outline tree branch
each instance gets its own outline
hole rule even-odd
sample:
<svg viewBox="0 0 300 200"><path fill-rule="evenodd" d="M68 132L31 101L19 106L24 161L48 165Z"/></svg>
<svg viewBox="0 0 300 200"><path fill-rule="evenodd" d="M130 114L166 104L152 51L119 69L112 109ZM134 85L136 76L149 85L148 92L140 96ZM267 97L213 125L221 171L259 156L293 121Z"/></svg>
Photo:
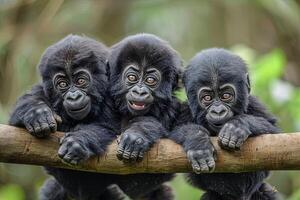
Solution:
<svg viewBox="0 0 300 200"><path fill-rule="evenodd" d="M59 138L64 134L57 132L47 139L37 139L32 136L23 129L5 125L0 125L0 162L24 164L43 165L64 168L71 168L79 170L118 174L147 173L163 173L186 172L191 172L191 168L187 161L185 153L180 146L167 139L163 139L154 146L141 163L135 164L124 164L116 158L116 151L117 145L115 141L110 145L106 154L89 160L81 165L76 167L65 164L58 158L57 153L59 142ZM215 172L238 172L258 170L300 170L300 133L293 133L289 134L277 134L273 135L269 134L253 138L249 138L240 151L230 152L220 149L216 141L216 138L212 138L213 143L217 150L218 159Z"/></svg>

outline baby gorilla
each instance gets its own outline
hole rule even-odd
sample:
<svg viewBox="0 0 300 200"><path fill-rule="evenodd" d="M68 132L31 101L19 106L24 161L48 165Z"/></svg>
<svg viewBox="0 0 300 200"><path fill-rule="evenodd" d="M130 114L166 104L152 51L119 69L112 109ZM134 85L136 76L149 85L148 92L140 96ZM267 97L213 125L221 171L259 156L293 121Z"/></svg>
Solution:
<svg viewBox="0 0 300 200"><path fill-rule="evenodd" d="M94 40L84 37L73 35L69 35L46 50L40 61L39 68L42 78L42 83L38 84L28 93L21 97L18 101L15 109L11 116L10 124L26 128L32 135L40 138L48 136L51 132L60 131L66 132L65 136L61 139L58 154L61 159L70 164L77 164L89 158L94 155L99 155L103 154L108 144L116 138L116 129L109 100L107 94L108 81L106 69L106 62L108 54L107 48L103 45ZM44 185L41 191L40 199L57 200L61 200L71 197L77 199L114 199L113 194L109 195L109 191L105 189L112 183L108 175L98 174L71 170L46 167L47 172L55 177L55 179L49 179ZM108 198L103 198L105 194Z"/></svg>
<svg viewBox="0 0 300 200"><path fill-rule="evenodd" d="M168 43L153 35L149 34L137 34L124 39L112 47L109 62L111 73L110 77L111 85L111 94L115 103L115 107L118 111L122 120L122 134L119 141L119 146L117 154L118 158L126 162L134 163L142 160L145 152L149 150L153 144L161 138L166 136L171 129L177 117L177 109L179 104L173 94L177 86L179 73L182 65L180 57L177 53ZM131 179L136 186L129 190L128 186L119 184L120 188L131 197L141 197L146 195L146 199L173 199L170 188L161 184L172 179L173 174L137 174L124 177L128 180Z"/></svg>
<svg viewBox="0 0 300 200"><path fill-rule="evenodd" d="M241 58L223 49L208 49L197 54L190 62L184 74L183 80L187 93L189 106L191 113L186 109L182 110L181 123L188 123L175 129L172 137L177 137L177 142L182 143L188 138L202 135L202 140L190 142L188 145L192 147L193 151L188 151L188 158L191 162L194 170L197 173L205 171L213 170L214 164L214 152L213 147L209 140L208 136L218 136L218 141L220 146L225 149L232 150L238 150L248 137L255 136L266 133L277 133L279 131L275 124L276 120L254 96L250 95L250 86L247 69L245 64ZM265 200L275 199L276 193L271 186L263 182L268 175L268 171L256 171L258 172L240 173L189 174L188 179L193 185L207 191L200 199L215 200ZM184 132L185 134L179 141L178 139ZM195 151L198 147L199 151Z"/></svg>

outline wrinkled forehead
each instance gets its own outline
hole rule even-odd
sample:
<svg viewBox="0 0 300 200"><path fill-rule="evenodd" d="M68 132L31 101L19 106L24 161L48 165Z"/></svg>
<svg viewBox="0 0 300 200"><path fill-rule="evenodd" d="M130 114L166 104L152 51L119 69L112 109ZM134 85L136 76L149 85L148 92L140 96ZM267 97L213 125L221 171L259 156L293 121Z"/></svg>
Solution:
<svg viewBox="0 0 300 200"><path fill-rule="evenodd" d="M117 65L122 70L128 66L129 65L134 65L140 69L142 71L148 70L150 68L156 68L162 72L166 71L169 68L175 67L174 59L172 53L168 51L169 50L164 47L158 46L151 46L147 44L143 45L134 45L129 43L129 44L124 46L123 51L120 53Z"/></svg>
<svg viewBox="0 0 300 200"><path fill-rule="evenodd" d="M235 70L234 69L229 67L219 68L198 67L198 68L194 67L186 71L185 76L186 87L190 87L188 89L192 87L197 87L195 88L200 89L202 87L208 87L212 89L219 89L223 87L224 85L233 84L238 84L239 82L244 80L246 76L246 73Z"/></svg>
<svg viewBox="0 0 300 200"><path fill-rule="evenodd" d="M87 71L92 72L96 71L96 65L93 65L93 63L98 62L100 62L96 59L88 55L83 54L76 50L67 50L64 49L57 51L50 56L49 57L47 63L48 72L52 74L55 73L62 73L66 74L71 75L75 72L82 69Z"/></svg>

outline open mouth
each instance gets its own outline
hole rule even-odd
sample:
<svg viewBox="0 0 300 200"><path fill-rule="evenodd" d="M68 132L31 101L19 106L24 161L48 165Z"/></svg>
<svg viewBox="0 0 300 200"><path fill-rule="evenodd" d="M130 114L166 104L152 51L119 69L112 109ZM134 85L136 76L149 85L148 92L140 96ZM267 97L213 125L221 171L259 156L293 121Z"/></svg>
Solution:
<svg viewBox="0 0 300 200"><path fill-rule="evenodd" d="M144 110L147 106L148 105L143 102L139 102L129 101L129 104L132 109L137 110Z"/></svg>

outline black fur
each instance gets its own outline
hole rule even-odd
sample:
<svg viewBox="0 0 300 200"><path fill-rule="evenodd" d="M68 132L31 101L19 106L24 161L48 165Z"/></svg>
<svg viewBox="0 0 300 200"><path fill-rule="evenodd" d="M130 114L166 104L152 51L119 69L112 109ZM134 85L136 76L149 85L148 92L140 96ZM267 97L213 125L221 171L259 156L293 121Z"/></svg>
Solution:
<svg viewBox="0 0 300 200"><path fill-rule="evenodd" d="M67 132L62 139L58 153L63 160L71 164L76 164L85 160L94 155L100 155L104 153L108 144L116 138L119 128L114 119L110 101L107 90L108 86L108 79L106 69L106 61L108 54L108 49L103 45L94 40L84 37L73 35L69 35L46 50L40 62L39 67L43 82L33 87L31 91L21 97L18 101L10 119L10 124L27 128L33 136L42 137L46 137L52 132L57 130ZM107 187L112 184L114 179L110 179L110 175L106 175L55 168L49 167L45 167L48 173L54 176L56 179L49 179L44 185L40 194L40 199L66 199L68 196L76 199L99 199L102 194L108 194ZM75 69L86 69L92 75L92 80L88 88L85 92L91 99L92 108L87 116L81 120L75 120L67 113L63 104L64 95L57 91L53 84L53 75L59 71L71 72ZM107 199L115 199L112 197L107 197Z"/></svg>
<svg viewBox="0 0 300 200"><path fill-rule="evenodd" d="M248 137L254 136L266 133L278 133L279 129L276 126L276 119L266 111L265 107L254 97L249 94L250 90L250 86L247 69L245 64L240 57L234 55L228 51L221 49L209 49L198 53L190 62L184 74L183 79L188 98L189 109L183 104L181 120L182 125L176 128L172 133L170 137L179 143L183 144L185 149L188 153L188 158L192 163L193 168L196 173L213 170L214 166L214 152L213 147L209 141L207 136L218 136L220 146L225 149L232 150L237 150ZM262 199L267 200L276 199L276 194L275 190L271 190L263 180L268 177L269 171L256 171L258 172L236 173L197 174L191 173L187 175L188 181L193 185L206 191L201 199L210 200L235 200ZM198 97L198 91L202 86L213 87L214 84L218 88L225 83L229 83L234 85L236 89L236 102L230 107L233 114L231 118L222 124L218 129L212 128L206 118L207 110L200 105ZM193 138L202 138L197 141ZM197 156L193 155L200 151Z"/></svg>
<svg viewBox="0 0 300 200"><path fill-rule="evenodd" d="M114 101L116 110L119 112L122 119L122 134L119 141L118 158L126 162L136 162L142 160L144 153L149 150L152 145L161 137L165 137L172 128L177 117L177 109L179 105L172 93L177 88L178 80L181 70L181 60L177 53L170 47L168 43L153 35L147 34L137 34L126 38L112 47L109 61L110 69L111 95ZM140 72L145 75L148 68L155 68L161 75L161 79L155 89L151 88L147 90L154 99L149 108L141 114L141 112L135 112L129 109L126 95L130 92L129 88L125 86L123 73L125 68L132 64L139 68ZM145 191L145 199L174 199L170 189L163 189L167 187L160 184L170 180L174 176L171 174L140 174L135 175L138 185L132 186L136 192ZM120 185L118 186L126 193L127 189ZM143 82L139 87L147 89ZM149 177L149 182L145 181L145 177ZM156 188L155 192L152 188ZM154 191L150 193L147 191Z"/></svg>
<svg viewBox="0 0 300 200"><path fill-rule="evenodd" d="M111 72L107 71L110 67L105 66L107 51L104 46L93 40L76 36L70 36L48 48L41 60L40 67L43 82L35 87L31 91L20 98L11 117L10 124L20 126L32 127L41 118L48 126L37 130L33 129L30 133L38 137L45 137L56 130L67 132L62 142L59 152L60 157L71 164L76 164L96 154L102 154L107 146L116 136L119 131L119 121L124 121L122 129L129 132L130 140L142 137L144 142L149 144L145 151L157 140L165 134L170 129L175 118L175 108L178 104L172 95L177 83L180 60L172 49L164 42L154 36L146 35L137 35L126 39L113 47L110 59L111 65ZM92 173L46 167L49 174L56 178L47 181L41 191L40 198L45 199L63 199L67 196L77 199L122 199L122 192L135 199L143 198L152 200L164 198L169 199L173 198L171 190L161 184L172 179L173 174L147 174L119 175ZM117 105L124 104L123 87L117 71L120 65L113 64L119 60L118 52L128 52L127 44L135 41L139 43L136 48L148 49L142 54L146 57L158 53L164 48L164 54L158 54L155 58L161 57L161 63L154 65L163 71L163 81L160 88L155 94L155 102L147 114L140 116L132 115L126 111L124 106L115 106L120 114L117 120L112 115L110 93ZM52 82L53 74L57 72L59 67L67 68L75 59L81 61L75 66L84 66L90 71L95 81L89 92L92 98L92 106L91 113L85 118L81 120L74 120L65 112L61 98L54 88ZM109 94L107 93L108 83L106 75L110 73L112 89ZM110 189L114 183L122 189L117 193ZM140 49L131 49L132 52L140 52ZM43 114L38 114L37 110L43 110ZM159 64L163 63L162 68Z"/></svg>
<svg viewBox="0 0 300 200"><path fill-rule="evenodd" d="M84 160L93 155L104 153L106 147L116 136L117 127L112 114L110 103L106 97L108 84L105 61L108 53L106 47L92 39L78 36L70 35L48 48L42 57L39 67L43 82L33 87L31 91L21 97L17 102L16 107L11 116L9 124L24 127L30 130L33 135L39 137L45 137L51 132L55 132L56 128L60 131L67 132L61 142L61 149L66 142L70 151L76 151L80 149L71 149L73 143L79 143L83 149L88 155L82 155ZM90 72L92 76L92 80L86 92L90 98L93 108L85 118L79 121L72 119L70 115L66 113L63 104L63 94L59 93L54 87L52 81L54 74L60 71L71 71L77 68L84 69ZM50 132L47 126L55 126ZM71 157L72 152L69 152Z"/></svg>

